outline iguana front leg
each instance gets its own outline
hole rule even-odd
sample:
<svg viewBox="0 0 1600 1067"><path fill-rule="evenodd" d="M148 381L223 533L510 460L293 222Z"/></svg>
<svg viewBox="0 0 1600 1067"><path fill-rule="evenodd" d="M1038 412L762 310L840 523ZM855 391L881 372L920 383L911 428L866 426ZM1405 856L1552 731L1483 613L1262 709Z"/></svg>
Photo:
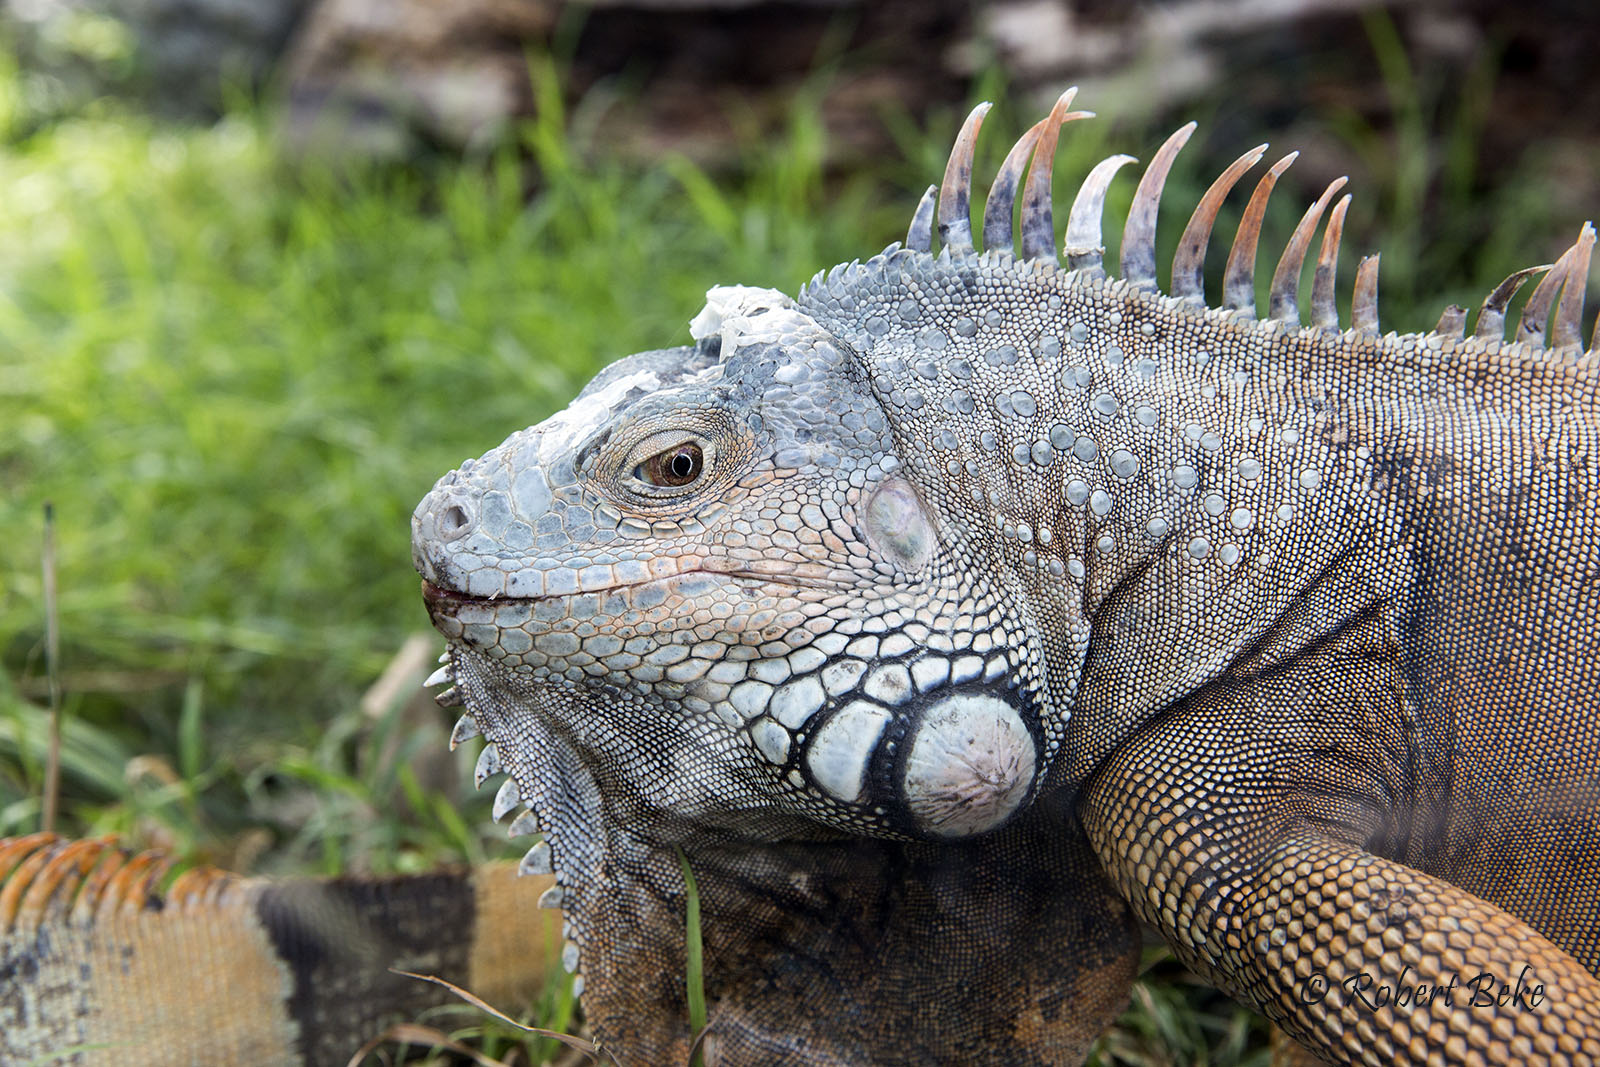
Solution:
<svg viewBox="0 0 1600 1067"><path fill-rule="evenodd" d="M1600 1062L1600 980L1521 919L1441 879L1375 854L1406 796L1398 670L1367 628L1284 665L1246 678L1224 679L1151 724L1105 766L1089 786L1083 808L1090 841L1139 916L1156 925L1187 965L1269 1017L1298 1041L1331 1061L1357 1063Z"/></svg>

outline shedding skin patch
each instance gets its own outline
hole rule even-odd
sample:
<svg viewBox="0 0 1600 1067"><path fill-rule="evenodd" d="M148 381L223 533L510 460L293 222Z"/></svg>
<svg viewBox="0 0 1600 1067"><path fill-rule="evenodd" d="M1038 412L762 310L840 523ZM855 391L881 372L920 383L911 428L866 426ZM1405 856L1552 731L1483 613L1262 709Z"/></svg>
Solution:
<svg viewBox="0 0 1600 1067"><path fill-rule="evenodd" d="M1016 710L1005 702L991 696L958 694L931 706L918 726L907 757L903 788L907 807L921 829L940 837L959 838L982 833L1001 825L1020 805L1036 777L1036 746Z"/></svg>
<svg viewBox="0 0 1600 1067"><path fill-rule="evenodd" d="M891 478L875 489L864 508L863 531L868 542L875 551L902 571L909 573L919 571L930 559L936 546L934 529L920 500L910 484L902 478Z"/></svg>
<svg viewBox="0 0 1600 1067"><path fill-rule="evenodd" d="M546 468L553 467L575 450L579 443L608 421L612 413L633 390L653 392L661 387L660 377L654 370L642 370L620 377L594 393L576 399L566 409L553 415L540 425L541 432L537 441L539 464Z"/></svg>
<svg viewBox="0 0 1600 1067"><path fill-rule="evenodd" d="M724 322L730 319L755 315L767 310L794 307L793 299L775 289L745 286L717 286L707 290L705 307L689 323L690 336L697 341L713 336L722 330Z"/></svg>

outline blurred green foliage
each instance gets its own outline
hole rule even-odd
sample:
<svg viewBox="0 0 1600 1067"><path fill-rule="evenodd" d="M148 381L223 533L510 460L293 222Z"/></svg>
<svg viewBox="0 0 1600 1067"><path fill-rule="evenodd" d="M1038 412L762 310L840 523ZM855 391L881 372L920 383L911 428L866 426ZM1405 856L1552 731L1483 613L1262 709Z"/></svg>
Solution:
<svg viewBox="0 0 1600 1067"><path fill-rule="evenodd" d="M359 700L409 634L427 628L409 560L409 511L438 475L560 406L608 359L680 342L707 286L730 281L793 290L819 268L870 254L900 234L922 184L939 173L958 114L886 118L902 153L869 173L829 174L817 94L801 93L779 138L752 136L728 174L709 174L680 157L641 167L606 156L569 127L554 67L532 64L539 113L496 150L464 159L431 159L401 168L286 163L276 151L271 110L245 106L211 127L170 127L113 107L41 125L24 120L18 71L0 51L0 544L0 834L37 826L45 733L40 515L47 499L57 508L66 714L63 807L66 831L108 833L262 871L403 869L506 853L471 787L428 790L412 765L440 747L445 720L362 712ZM1537 190L1525 181L1485 192L1471 182L1471 141L1488 114L1482 86L1449 105L1425 98L1380 23L1373 35L1396 101L1400 139L1342 115L1329 122L1384 182L1369 201L1395 207L1397 242L1385 241L1385 320L1424 329L1447 299L1470 299L1517 265L1512 234L1549 231ZM1183 981L1180 968L1157 954L1133 1015L1101 1048L1102 1062L1151 1063L1260 1056L1260 1021ZM1115 129L1105 122L1075 124L1057 160L1060 189L1116 144L1154 145L1161 131ZM1028 119L991 77L973 95L1002 97L982 143L985 174ZM1181 160L1169 184L1165 242L1211 176L1194 160ZM1304 201L1280 193L1262 247L1280 248ZM1107 210L1120 219L1134 183L1122 181ZM1429 221L1454 214L1464 220L1455 235ZM1352 233L1374 225L1358 207ZM466 752L454 780L471 782Z"/></svg>
<svg viewBox="0 0 1600 1067"><path fill-rule="evenodd" d="M802 115L785 152L752 152L743 186L728 192L681 159L649 173L578 152L567 136L553 74L541 68L542 115L491 156L401 169L289 167L276 158L267 118L244 114L205 129L160 128L134 115L59 123L1 151L0 351L0 396L12 416L0 421L0 536L16 548L0 562L0 648L6 679L0 721L14 724L0 753L0 834L29 826L36 817L42 616L38 551L42 502L53 498L59 518L61 615L70 722L66 809L75 828L133 830L120 760L157 754L195 794L204 824L170 827L186 847L241 830L253 809L240 798L264 764L280 778L347 770L336 749L362 726L345 718L408 632L427 628L409 561L409 511L439 474L562 404L606 361L628 351L680 342L707 286L729 278L793 288L816 267L861 246L866 183L831 189L825 213L815 113ZM205 724L180 754L185 706Z"/></svg>

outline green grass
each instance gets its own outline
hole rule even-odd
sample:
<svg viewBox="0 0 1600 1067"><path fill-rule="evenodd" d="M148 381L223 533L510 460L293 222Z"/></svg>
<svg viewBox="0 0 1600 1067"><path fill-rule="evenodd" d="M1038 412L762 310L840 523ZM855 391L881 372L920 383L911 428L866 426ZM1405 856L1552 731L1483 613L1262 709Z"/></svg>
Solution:
<svg viewBox="0 0 1600 1067"><path fill-rule="evenodd" d="M861 182L824 194L813 135L797 130L788 153L758 154L742 188L726 192L681 160L645 173L578 153L554 107L496 155L408 170L290 171L275 159L266 120L245 115L209 129L159 129L136 117L62 123L1 152L0 352L0 398L10 416L0 420L0 534L13 549L0 563L0 655L5 666L0 729L0 834L30 826L39 779L34 720L43 691L39 551L42 503L57 505L64 671L71 718L66 807L75 828L131 830L122 764L138 753L162 759L184 786L136 805L147 816L187 789L207 824L172 828L178 840L241 830L259 766L343 796L340 752L364 726L347 714L408 632L427 628L409 561L409 511L438 475L561 405L606 361L629 351L687 341L686 324L708 286L728 279L793 288L817 267L863 249L861 233L878 231Z"/></svg>
<svg viewBox="0 0 1600 1067"><path fill-rule="evenodd" d="M165 127L112 105L35 129L19 117L14 71L0 61L0 541L0 836L37 826L45 730L39 529L44 502L56 505L66 712L63 811L68 832L109 832L250 870L407 870L508 852L470 786L433 790L446 716L363 713L359 700L409 634L427 628L409 561L409 511L438 475L561 405L608 359L681 341L707 286L730 281L792 290L820 267L869 254L901 234L917 192L939 173L958 114L936 114L924 125L887 115L904 155L867 174L828 174L815 94L802 94L786 130L752 136L728 172L710 176L682 159L633 166L609 157L568 130L552 68L532 65L541 114L492 154L394 168L288 166L276 154L270 111L246 108L209 128ZM1452 102L1423 91L1381 23L1372 28L1406 148L1348 115L1328 120L1380 181L1358 195L1344 277L1348 288L1355 248L1384 248L1385 322L1425 329L1448 300L1474 301L1509 270L1560 249L1578 220L1547 220L1540 192L1513 168L1504 187L1484 189L1474 179L1472 146L1488 115L1485 85ZM1261 1025L1155 957L1134 1011L1100 1048L1101 1063L1232 1062L1260 1052ZM1164 131L1119 129L1105 121L1074 126L1057 161L1062 217L1072 181L1114 145L1149 152ZM1166 243L1232 144L1202 148L1204 130L1169 182ZM983 139L984 175L1031 115L1002 101ZM1262 284L1304 197L1279 194L1263 247ZM1392 241L1369 238L1382 209L1398 217ZM1123 178L1108 210L1120 220L1134 182ZM471 753L459 753L454 781L470 781ZM571 997L550 1007L558 1021L570 1016Z"/></svg>

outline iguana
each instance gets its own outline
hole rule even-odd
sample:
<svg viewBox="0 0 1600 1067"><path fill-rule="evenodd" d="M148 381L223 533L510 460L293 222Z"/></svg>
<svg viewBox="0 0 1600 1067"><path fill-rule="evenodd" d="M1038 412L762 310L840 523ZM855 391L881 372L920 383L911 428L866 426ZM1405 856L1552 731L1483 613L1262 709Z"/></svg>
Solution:
<svg viewBox="0 0 1600 1067"><path fill-rule="evenodd" d="M485 735L477 780L509 771L493 806L515 834L545 833L521 862L524 889L566 912L572 942L562 951L607 1054L624 1065L686 1063L684 871L698 877L710 1001L707 1062L729 1064L1075 1063L1127 1000L1145 922L1194 970L1269 1016L1294 1039L1283 1061L1589 1062L1600 1055L1594 738L1582 642L1597 618L1596 549L1579 528L1596 511L1595 351L1578 337L1593 228L1552 267L1519 271L1487 298L1470 339L1458 307L1427 335L1378 335L1375 256L1357 270L1350 330L1339 331L1333 283L1347 198L1336 183L1307 212L1274 271L1266 320L1254 317L1254 260L1267 195L1292 156L1271 167L1249 199L1215 308L1203 298L1200 267L1220 204L1265 148L1243 154L1203 196L1183 234L1166 296L1156 286L1153 230L1164 179L1192 124L1165 142L1140 180L1123 236L1120 279L1106 276L1099 232L1103 196L1124 155L1094 167L1072 206L1061 264L1050 210L1051 165L1061 124L1080 117L1066 97L1008 153L984 203L981 254L970 221L975 110L902 246L818 276L795 299L767 289L716 288L691 327L695 345L632 355L600 374L567 410L443 478L413 517L413 549L431 616L450 642L441 703L467 706L451 743ZM560 920L488 875L270 883L201 870L162 885L159 859L41 836L0 842L0 1062L340 1063L388 1009L417 1010L428 992L385 968L434 970L495 1000L514 998ZM1301 265L1326 214L1306 329L1298 321ZM1502 334L1513 295L1543 269L1509 343Z"/></svg>
<svg viewBox="0 0 1600 1067"><path fill-rule="evenodd" d="M714 288L690 329L695 344L633 355L602 371L568 408L443 477L415 510L412 551L432 620L450 643L442 703L466 706L455 738L485 737L479 777L507 772L495 809L545 833L521 865L557 877L543 903L565 909L592 1029L621 1064L684 1064L692 1039L685 1009L685 864L697 880L706 953L710 1064L1058 1064L1075 1062L1126 1001L1145 923L1194 971L1267 1016L1298 1045L1285 1059L1405 1064L1600 1061L1600 758L1592 636L1600 620L1600 357L1579 336L1593 226L1551 267L1517 272L1486 299L1470 338L1458 307L1422 336L1378 332L1376 256L1357 268L1349 329L1340 329L1334 282L1347 197L1336 180L1305 213L1277 264L1259 317L1254 268L1266 199L1294 155L1272 164L1249 197L1215 304L1203 294L1202 265L1219 205L1266 149L1246 151L1203 195L1180 239L1166 293L1158 289L1153 238L1164 179L1192 124L1160 146L1134 192L1115 278L1103 262L1101 208L1122 154L1092 168L1056 244L1050 172L1070 93L1008 153L986 197L979 252L970 211L974 144L986 107L973 111L899 247L819 274L794 297L763 288ZM1305 326L1300 319L1302 265L1325 215ZM1503 330L1513 294L1542 270L1508 342Z"/></svg>
<svg viewBox="0 0 1600 1067"><path fill-rule="evenodd" d="M0 1066L17 1067L144 1065L148 1067L341 1067L389 1021L412 1019L450 996L439 988L391 972L391 967L441 977L504 1005L525 1004L550 972L560 945L558 916L535 908L540 880L518 880L512 864L412 876L274 880L245 878L206 867L188 868L169 880L173 860L154 851L132 854L104 840L69 841L47 833L0 841Z"/></svg>

